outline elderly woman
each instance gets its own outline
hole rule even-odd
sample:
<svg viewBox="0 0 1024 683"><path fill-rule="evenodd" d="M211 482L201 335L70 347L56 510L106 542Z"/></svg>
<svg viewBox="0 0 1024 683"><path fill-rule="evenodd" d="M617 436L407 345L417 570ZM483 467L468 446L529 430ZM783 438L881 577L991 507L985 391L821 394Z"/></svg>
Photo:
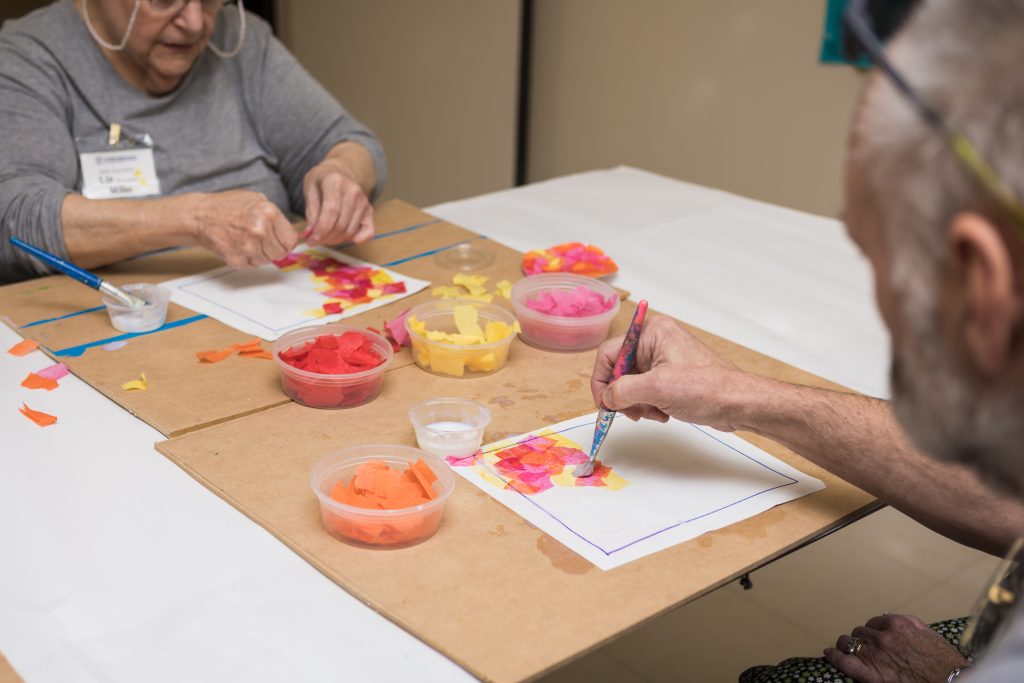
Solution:
<svg viewBox="0 0 1024 683"><path fill-rule="evenodd" d="M382 148L373 134L351 116L298 64L260 19L216 0L62 0L5 25L0 32L0 273L1 282L47 273L43 265L8 245L14 235L89 269L152 250L173 246L203 245L235 267L257 266L287 254L302 236L311 245L367 240L374 232L371 198L378 193L386 173ZM300 237L285 215L290 210L306 216L309 226Z"/></svg>

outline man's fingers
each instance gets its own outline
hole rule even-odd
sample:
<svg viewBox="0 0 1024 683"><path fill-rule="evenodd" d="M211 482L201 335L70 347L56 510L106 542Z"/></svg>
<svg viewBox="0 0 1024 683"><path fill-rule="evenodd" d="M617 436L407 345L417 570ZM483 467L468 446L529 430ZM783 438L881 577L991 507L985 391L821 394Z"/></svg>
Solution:
<svg viewBox="0 0 1024 683"><path fill-rule="evenodd" d="M598 349L594 368L591 379L591 389L595 405L600 405L604 392L610 381L615 358L624 338L623 335L603 342Z"/></svg>
<svg viewBox="0 0 1024 683"><path fill-rule="evenodd" d="M656 407L647 405L643 407L643 416L644 418L664 423L668 422L671 417Z"/></svg>
<svg viewBox="0 0 1024 683"><path fill-rule="evenodd" d="M854 679L863 683L870 683L875 680L873 675L873 671L861 660L855 656L845 654L834 648L828 648L824 650L824 658L837 669Z"/></svg>
<svg viewBox="0 0 1024 683"><path fill-rule="evenodd" d="M852 635L854 638L858 638L865 643L879 643L880 637L883 632L865 625L856 627L852 631Z"/></svg>
<svg viewBox="0 0 1024 683"><path fill-rule="evenodd" d="M638 404L644 404L657 405L651 389L653 384L649 372L641 375L625 375L609 384L602 396L602 401L607 408L615 410L622 410Z"/></svg>

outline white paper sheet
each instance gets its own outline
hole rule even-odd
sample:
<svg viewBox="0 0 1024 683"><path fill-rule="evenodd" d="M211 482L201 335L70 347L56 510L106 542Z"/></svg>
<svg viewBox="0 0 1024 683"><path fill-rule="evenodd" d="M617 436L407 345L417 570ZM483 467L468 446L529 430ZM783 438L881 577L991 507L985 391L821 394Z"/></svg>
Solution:
<svg viewBox="0 0 1024 683"><path fill-rule="evenodd" d="M237 270L226 266L199 274L161 283L172 292L173 302L207 315L244 332L272 341L287 332L304 326L338 321L397 300L421 290L431 284L354 258L325 247L309 247L302 245L293 253L325 256L355 267L372 267L386 273L393 282L405 282L405 293L384 294L370 302L350 305L342 303L344 309L342 313L324 314L322 305L337 299L325 295L331 288L306 268L283 269L271 264L248 270Z"/></svg>
<svg viewBox="0 0 1024 683"><path fill-rule="evenodd" d="M460 667L345 592L259 526L206 489L152 448L163 436L72 375L62 378L54 391L30 390L17 386L27 374L54 364L40 351L18 358L4 352L22 338L0 323L0 385L5 400L0 408L0 609L0 650L28 683L166 683L273 682L291 680L315 683L350 680L472 681L472 677ZM58 417L56 423L42 429L17 412L22 402Z"/></svg>
<svg viewBox="0 0 1024 683"><path fill-rule="evenodd" d="M824 484L731 434L674 420L664 424L648 421L634 422L622 417L616 419L599 453L599 462L612 470L607 486L574 486L570 466L550 480L556 485L533 494L509 488L510 478L496 462L501 450L552 432L575 442L584 453L589 453L596 419L595 413L485 446L475 459L450 460L455 471L518 514L603 570L608 570L824 488Z"/></svg>

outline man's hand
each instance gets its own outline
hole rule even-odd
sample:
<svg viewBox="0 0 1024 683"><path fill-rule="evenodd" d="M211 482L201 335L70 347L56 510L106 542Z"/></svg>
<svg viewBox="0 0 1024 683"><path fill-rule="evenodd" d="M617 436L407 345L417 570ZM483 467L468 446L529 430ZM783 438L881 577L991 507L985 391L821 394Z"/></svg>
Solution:
<svg viewBox="0 0 1024 683"><path fill-rule="evenodd" d="M735 399L741 397L746 387L759 379L741 370L697 340L677 323L668 317L654 317L647 322L640 337L633 373L610 383L613 367L624 337L608 340L599 349L591 383L592 393L596 404L622 412L631 419L647 418L665 422L671 417L728 431L739 428Z"/></svg>
<svg viewBox="0 0 1024 683"><path fill-rule="evenodd" d="M196 242L218 254L230 267L241 268L258 266L281 258L291 251L298 242L298 234L277 206L260 193L243 190L232 190L218 193L181 196L182 200L196 198L197 206L194 231Z"/></svg>
<svg viewBox="0 0 1024 683"><path fill-rule="evenodd" d="M916 617L907 615L885 615L870 619L865 625L854 629L852 635L843 635L838 638L835 648L829 648L824 651L825 658L840 671L862 683L933 683L943 681L953 669L966 663L965 659L954 646ZM860 639L861 645L856 655L845 653L852 638Z"/></svg>
<svg viewBox="0 0 1024 683"><path fill-rule="evenodd" d="M328 156L325 160L310 170L304 178L304 190L306 205L307 228L303 237L309 245L321 244L334 245L350 240L360 244L374 235L373 209L357 178L343 161Z"/></svg>

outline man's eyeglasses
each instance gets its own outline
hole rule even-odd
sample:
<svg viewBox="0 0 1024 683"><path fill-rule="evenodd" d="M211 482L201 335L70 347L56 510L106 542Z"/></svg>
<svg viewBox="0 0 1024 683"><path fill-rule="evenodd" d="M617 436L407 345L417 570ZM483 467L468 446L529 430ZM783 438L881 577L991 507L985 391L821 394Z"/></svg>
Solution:
<svg viewBox="0 0 1024 683"><path fill-rule="evenodd" d="M148 0L149 7L156 12L164 14L176 14L181 11L190 0ZM212 12L219 11L225 3L225 0L199 0L203 10Z"/></svg>
<svg viewBox="0 0 1024 683"><path fill-rule="evenodd" d="M867 6L869 0L850 0L844 15L845 24L859 42L860 46L890 80L896 89L904 95L921 117L947 140L957 158L968 173L978 181L1009 214L1018 230L1024 235L1024 206L1015 192L985 159L977 148L963 134L951 127L942 115L922 99L886 57L883 44L873 29Z"/></svg>

